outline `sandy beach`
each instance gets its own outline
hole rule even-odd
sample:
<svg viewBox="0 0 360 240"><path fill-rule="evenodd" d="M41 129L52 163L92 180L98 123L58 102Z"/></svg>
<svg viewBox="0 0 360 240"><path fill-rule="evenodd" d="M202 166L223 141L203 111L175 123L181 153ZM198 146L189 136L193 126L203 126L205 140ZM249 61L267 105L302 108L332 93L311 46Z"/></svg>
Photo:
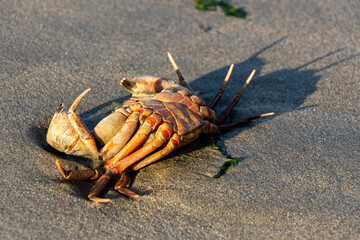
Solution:
<svg viewBox="0 0 360 240"><path fill-rule="evenodd" d="M333 0L307 1L230 1L233 6L245 8L248 14L246 19L225 16L221 10L206 12L195 9L195 1L173 0L94 1L10 1L0 1L0 127L1 156L0 173L0 239L277 239L360 239L360 23L360 2L356 0L337 1ZM103 196L112 199L111 203L101 204L88 201L87 196L95 182L67 181L62 177L55 164L56 157L68 169L86 169L91 165L90 160L58 153L49 148L45 140L47 128L57 106L62 102L68 107L81 92L91 86L92 90L81 102L78 111L89 129L130 96L118 83L122 77L137 75L161 75L177 80L177 76L167 57L167 50L172 53L185 78L196 92L209 102L220 87L230 65L236 64L223 98L215 110L218 114L239 90L252 70L257 73L228 121L268 112L275 112L274 116L256 120L244 126L213 136L203 136L190 145L177 150L163 160L147 167L133 175L134 181L131 189L143 195L137 199L126 198L109 187ZM217 148L215 141L221 143L229 156L239 162L218 179L213 178L227 158Z"/></svg>

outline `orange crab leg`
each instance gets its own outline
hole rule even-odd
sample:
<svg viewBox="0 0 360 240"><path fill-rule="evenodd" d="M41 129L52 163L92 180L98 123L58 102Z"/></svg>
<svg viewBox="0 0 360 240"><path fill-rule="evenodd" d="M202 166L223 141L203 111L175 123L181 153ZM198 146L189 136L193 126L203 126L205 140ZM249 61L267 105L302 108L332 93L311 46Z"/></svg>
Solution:
<svg viewBox="0 0 360 240"><path fill-rule="evenodd" d="M129 155L115 164L113 166L110 170L117 174L118 174L122 173L125 169L132 165L144 157L163 145L170 137L172 133L172 125L167 123L162 123L159 127L155 134L155 138L154 141L150 142L133 153Z"/></svg>
<svg viewBox="0 0 360 240"><path fill-rule="evenodd" d="M97 169L81 170L71 171L73 170L65 170L61 165L58 159L56 159L56 163L58 167L59 170L65 179L70 180L85 180L92 179L90 180L96 179L101 175Z"/></svg>
<svg viewBox="0 0 360 240"><path fill-rule="evenodd" d="M123 172L121 176L120 180L118 180L114 187L114 189L118 191L122 194L128 197L133 198L139 197L140 196L129 189L127 187L131 181L128 173L127 172Z"/></svg>
<svg viewBox="0 0 360 240"><path fill-rule="evenodd" d="M180 136L176 133L169 139L169 141L165 147L157 152L151 155L140 161L132 166L131 166L130 170L136 171L160 159L171 153L179 144L181 139L180 140Z"/></svg>
<svg viewBox="0 0 360 240"><path fill-rule="evenodd" d="M126 143L127 143L134 133L138 125L139 118L140 114L137 110L130 115L116 135L108 142L106 144L100 151L100 155L102 159L106 161L107 160L111 158L123 148Z"/></svg>
<svg viewBox="0 0 360 240"><path fill-rule="evenodd" d="M68 114L68 115L70 122L84 145L89 151L90 154L93 159L98 159L99 155L99 152L95 142L94 138L85 125L78 114L75 112L81 100L91 89L92 88L90 88L81 93L78 97L73 103L69 109Z"/></svg>
<svg viewBox="0 0 360 240"><path fill-rule="evenodd" d="M98 197L98 196L106 185L107 185L111 177L112 176L120 174L127 168L145 156L152 152L156 149L160 147L169 139L172 132L172 125L167 123L163 123L165 124L161 124L156 132L154 141L149 143L142 147L138 150L119 161L107 170L106 174L101 177L100 178L88 196L90 200L98 202L106 202L111 201L108 199L102 199ZM115 189L120 190L120 193L124 193L124 195L131 197L135 197L136 194L126 188L127 182L122 178L118 182L115 187Z"/></svg>
<svg viewBox="0 0 360 240"><path fill-rule="evenodd" d="M114 175L110 170L106 171L104 175L101 176L91 191L88 196L88 200L89 199L96 202L108 202L112 201L110 199L106 199L100 198L98 197L101 192L104 188L109 182Z"/></svg>
<svg viewBox="0 0 360 240"><path fill-rule="evenodd" d="M165 123L160 126L155 135L155 139L151 142L137 151L137 154L133 154L118 162L112 171L116 170L118 174L118 172L122 171L127 168L135 162L152 152L156 149L162 146L169 138L172 132L172 125ZM133 198L140 196L126 187L130 182L130 178L127 172L122 172L122 176L115 185L114 189L118 191L122 194L128 197ZM166 150L161 150L151 156L156 155L156 159L155 157L150 158L151 162L147 161L147 165L168 154L178 145L178 141L180 141L180 138L177 134L173 134L177 136L172 138L172 142L170 139L171 144L167 144ZM173 140L176 138L177 140ZM143 162L143 160L140 161Z"/></svg>
<svg viewBox="0 0 360 240"><path fill-rule="evenodd" d="M153 113L155 114L150 115L145 121L143 125L141 125L139 129L136 133L130 140L114 157L107 161L105 165L103 166L107 169L109 169L113 166L120 160L127 156L131 153L135 151L139 146L141 146L153 129L154 130L161 122L162 124L162 118L159 114Z"/></svg>

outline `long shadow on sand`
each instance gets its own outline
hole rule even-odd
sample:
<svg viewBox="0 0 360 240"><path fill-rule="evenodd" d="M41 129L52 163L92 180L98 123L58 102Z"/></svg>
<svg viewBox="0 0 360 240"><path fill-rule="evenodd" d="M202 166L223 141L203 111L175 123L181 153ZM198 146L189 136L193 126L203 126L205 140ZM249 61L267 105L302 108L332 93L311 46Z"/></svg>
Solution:
<svg viewBox="0 0 360 240"><path fill-rule="evenodd" d="M357 56L360 54L353 55L318 69L309 69L312 64L328 57L342 51L343 49L335 50L292 69L282 69L259 77L266 63L266 61L260 57L262 53L284 40L286 36L268 45L244 61L235 64L233 72L223 97L215 109L218 115L238 92L253 69L257 70L256 74L244 93L240 101L228 118L226 122L232 122L238 119L257 115L269 112L275 112L274 116L260 119L246 124L247 127L254 126L284 113L300 109L315 106L301 106L304 102L306 98L316 91L316 85L322 76L320 72L326 69ZM210 102L220 87L225 76L230 66L226 66L215 71L209 73L191 82L191 86L195 91L200 90L199 95L204 98L206 102ZM236 134L246 129L239 127L230 130ZM197 149L192 146L183 151L192 151ZM221 135L221 138L231 137L233 134ZM242 156L236 159L243 159Z"/></svg>
<svg viewBox="0 0 360 240"><path fill-rule="evenodd" d="M266 64L265 60L260 57L262 53L284 40L286 36L268 45L244 61L235 64L233 72L224 95L215 110L219 114L238 92L253 69L257 71L252 81L246 90L237 106L228 118L226 122L233 122L241 118L253 116L269 112L275 112L274 116L259 119L246 124L246 128L241 127L230 129L233 134L218 134L211 142L208 137L199 143L184 148L181 153L188 153L211 144L215 141L217 146L221 148L220 152L224 152L227 159L236 159L237 164L247 158L243 156L229 156L223 144L223 140L231 137L251 127L273 118L284 113L304 108L315 107L313 106L302 106L307 97L316 91L316 85L323 75L319 74L325 69L330 68L342 62L346 61L360 54L355 54L318 69L310 68L311 65L330 56L342 51L344 49L338 49L316 58L297 67L292 69L283 69L261 76L261 72ZM204 98L206 102L210 102L220 87L225 76L230 66L226 66L215 71L209 73L191 82L191 85L194 90L200 90L199 94Z"/></svg>
<svg viewBox="0 0 360 240"><path fill-rule="evenodd" d="M320 72L335 65L348 60L356 56L354 55L318 69L308 69L307 67L316 62L342 51L344 49L339 49L328 53L293 69L283 69L261 76L259 76L266 63L259 55L275 45L280 43L284 38L276 41L262 49L243 62L235 64L234 69L227 88L222 99L215 110L219 113L231 100L235 94L239 91L246 79L254 68L257 71L252 81L247 88L240 101L228 120L230 122L240 118L256 115L268 112L276 112L275 116L280 114L298 109L302 105L306 98L316 91L316 85L322 76ZM228 70L229 66L227 66L207 74L193 81L191 85L195 90L201 89L200 95L205 98L206 103L210 101L221 85L224 78ZM217 79L215 84L204 84L209 79ZM254 122L260 122L270 118L265 118ZM204 85L206 85L207 89L204 89Z"/></svg>

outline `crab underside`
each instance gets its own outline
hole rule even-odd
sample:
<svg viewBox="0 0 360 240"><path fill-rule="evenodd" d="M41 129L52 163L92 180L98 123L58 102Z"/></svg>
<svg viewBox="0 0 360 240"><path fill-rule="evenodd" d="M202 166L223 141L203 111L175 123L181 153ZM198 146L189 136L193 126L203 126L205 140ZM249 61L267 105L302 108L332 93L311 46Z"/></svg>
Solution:
<svg viewBox="0 0 360 240"><path fill-rule="evenodd" d="M128 171L136 171L166 156L176 149L192 142L202 133L209 134L235 127L254 119L271 115L274 113L268 113L242 119L229 124L223 123L235 106L254 75L255 69L250 75L241 89L234 97L232 101L220 115L216 116L213 110L222 96L233 69L232 64L222 85L211 103L207 106L202 98L196 95L189 85L185 81L174 60L168 51L168 56L179 77L180 85L165 77L145 76L124 78L119 82L126 90L132 93L132 98L126 101L115 109L113 113L101 120L91 133L76 112L76 110L81 100L91 89L85 90L73 103L67 112L63 104L58 107L50 124L47 136L47 142L58 151L79 156L87 157L99 163L94 169L84 170L65 170L56 158L57 165L64 178L70 180L98 180L88 196L90 200L98 202L107 202L111 200L98 197L110 180L116 176L121 175L114 188L128 197L138 197L139 195L133 192L128 188L130 180Z"/></svg>

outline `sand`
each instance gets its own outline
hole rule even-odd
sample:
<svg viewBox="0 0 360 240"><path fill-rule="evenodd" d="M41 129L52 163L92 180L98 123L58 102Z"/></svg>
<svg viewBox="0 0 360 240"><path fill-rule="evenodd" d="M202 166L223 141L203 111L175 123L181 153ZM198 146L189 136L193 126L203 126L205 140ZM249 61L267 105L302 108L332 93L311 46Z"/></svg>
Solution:
<svg viewBox="0 0 360 240"><path fill-rule="evenodd" d="M1 125L0 239L121 239L125 238L168 239L315 239L360 239L360 150L360 98L360 4L358 0L340 1L231 1L232 5L245 7L249 15L245 20L226 16L220 10L213 12L203 12L196 9L194 1L135 0L123 1L1 1L0 6L0 70L1 92L0 101ZM166 50L171 51L184 76L195 90L209 102L221 84L230 65L234 62L235 68L225 95L216 110L220 112L237 92L253 69L258 71L229 121L274 110L275 115L218 135L220 140L229 156L239 162L218 179L211 178L228 159L217 150L215 137L204 136L189 146L178 150L162 161L147 167L136 174L132 188L144 196L135 200L126 198L109 187L103 196L113 199L111 203L101 204L88 201L86 197L95 182L70 182L63 179L54 164L57 157L67 169L86 168L91 164L89 160L59 154L51 150L45 143L46 130L56 107L62 102L68 106L86 88L93 88L79 106L79 112L90 129L115 107L130 96L118 85L121 77L142 74L162 75L176 79L176 74L166 56Z"/></svg>

